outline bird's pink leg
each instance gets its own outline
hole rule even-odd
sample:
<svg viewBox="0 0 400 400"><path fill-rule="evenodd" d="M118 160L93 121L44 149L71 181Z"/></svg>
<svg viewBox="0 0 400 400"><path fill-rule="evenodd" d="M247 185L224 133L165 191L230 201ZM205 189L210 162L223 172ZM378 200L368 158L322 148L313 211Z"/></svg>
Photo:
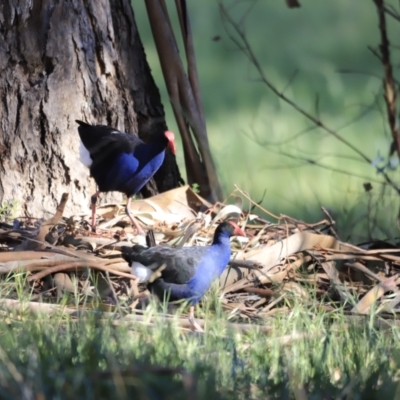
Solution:
<svg viewBox="0 0 400 400"><path fill-rule="evenodd" d="M126 213L129 217L130 218L132 223L136 229L138 234L145 234L145 232L139 224L134 218L131 213L130 208L131 197L128 197L127 203L126 206Z"/></svg>
<svg viewBox="0 0 400 400"><path fill-rule="evenodd" d="M195 306L190 306L189 313L189 321L192 325L195 331L201 332L205 332L204 331L200 326L195 319L194 314Z"/></svg>
<svg viewBox="0 0 400 400"><path fill-rule="evenodd" d="M91 196L91 200L92 218L92 232L96 232L96 205L99 194L102 192L98 191L96 193Z"/></svg>

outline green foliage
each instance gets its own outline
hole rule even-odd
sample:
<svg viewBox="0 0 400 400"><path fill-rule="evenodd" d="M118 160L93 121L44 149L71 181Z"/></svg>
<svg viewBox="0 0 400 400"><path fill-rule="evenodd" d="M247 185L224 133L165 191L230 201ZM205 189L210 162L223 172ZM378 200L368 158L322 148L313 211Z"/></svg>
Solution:
<svg viewBox="0 0 400 400"><path fill-rule="evenodd" d="M199 184L195 183L192 184L192 189L195 193L199 194L200 192L200 188Z"/></svg>
<svg viewBox="0 0 400 400"><path fill-rule="evenodd" d="M0 222L4 222L9 220L15 217L15 215L18 205L18 201L14 200L13 201L5 202L0 205Z"/></svg>

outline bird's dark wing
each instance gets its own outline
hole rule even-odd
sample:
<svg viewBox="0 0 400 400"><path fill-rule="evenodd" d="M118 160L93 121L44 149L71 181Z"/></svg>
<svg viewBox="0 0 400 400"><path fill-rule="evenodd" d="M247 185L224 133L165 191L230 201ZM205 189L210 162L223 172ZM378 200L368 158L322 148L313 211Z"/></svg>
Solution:
<svg viewBox="0 0 400 400"><path fill-rule="evenodd" d="M160 266L164 263L166 264L166 268L162 271L162 278L166 283L185 284L194 276L197 267L208 252L208 247L200 246L177 248L172 248L168 246L160 246L154 247L144 250L140 247L134 246L129 256L130 260L139 262L145 266L156 265Z"/></svg>
<svg viewBox="0 0 400 400"><path fill-rule="evenodd" d="M97 163L108 158L112 158L122 153L133 153L137 147L144 144L139 138L132 134L123 133L111 127L102 125L90 125L78 120L76 121L79 125L78 130L82 143L89 152L94 163Z"/></svg>

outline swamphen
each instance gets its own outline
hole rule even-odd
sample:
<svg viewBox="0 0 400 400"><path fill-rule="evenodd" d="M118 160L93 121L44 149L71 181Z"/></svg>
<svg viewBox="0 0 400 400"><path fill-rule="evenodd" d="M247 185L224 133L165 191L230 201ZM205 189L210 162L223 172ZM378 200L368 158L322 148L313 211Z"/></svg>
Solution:
<svg viewBox="0 0 400 400"><path fill-rule="evenodd" d="M134 135L121 132L111 127L102 125L90 125L84 122L76 120L79 125L78 131L81 140L80 155L81 162L90 169L91 176L95 179L99 190L91 197L92 209L92 230L95 231L95 214L97 198L101 192L117 191L125 194L128 198L126 206L126 212L139 233L145 233L131 214L130 207L131 198L140 191L160 167L164 159L166 147L170 149L172 153L176 153L174 134L169 131L162 132L154 138L153 142L145 143Z"/></svg>
<svg viewBox="0 0 400 400"><path fill-rule="evenodd" d="M207 291L214 280L220 276L230 260L231 251L230 242L230 237L235 235L240 236L246 236L242 229L232 221L225 221L220 224L215 231L213 241L210 246L197 246L178 248L172 248L168 246L159 246L148 248L137 244L131 248L125 246L121 248L124 257L128 262L139 263L154 270L164 263L165 267L161 272L161 277L148 285L150 290L161 300L168 293L170 300L186 299L190 301L190 322L197 328L194 318L194 307Z"/></svg>

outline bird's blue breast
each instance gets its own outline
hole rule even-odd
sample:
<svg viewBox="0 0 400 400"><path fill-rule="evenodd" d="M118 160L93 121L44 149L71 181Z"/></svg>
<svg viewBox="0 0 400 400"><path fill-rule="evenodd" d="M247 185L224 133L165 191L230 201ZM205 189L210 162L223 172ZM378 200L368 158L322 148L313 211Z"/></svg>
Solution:
<svg viewBox="0 0 400 400"><path fill-rule="evenodd" d="M226 238L228 244L211 246L207 254L196 268L195 274L190 280L187 285L190 292L190 297L195 305L209 289L213 281L219 277L229 262L231 253L229 242L229 238Z"/></svg>

